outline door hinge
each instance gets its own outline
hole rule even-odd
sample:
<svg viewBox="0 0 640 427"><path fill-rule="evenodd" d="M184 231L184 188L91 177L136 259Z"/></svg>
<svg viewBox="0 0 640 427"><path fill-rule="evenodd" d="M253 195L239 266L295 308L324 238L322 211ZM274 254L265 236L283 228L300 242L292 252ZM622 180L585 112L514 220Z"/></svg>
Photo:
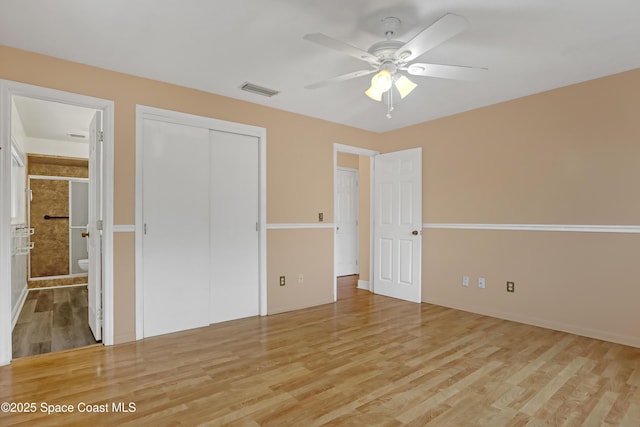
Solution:
<svg viewBox="0 0 640 427"><path fill-rule="evenodd" d="M98 138L99 142L104 142L104 133L103 131L99 131Z"/></svg>
<svg viewBox="0 0 640 427"><path fill-rule="evenodd" d="M256 222L256 230L258 233L259 229L259 222Z"/></svg>
<svg viewBox="0 0 640 427"><path fill-rule="evenodd" d="M143 234L146 235L147 233L147 226L146 222L143 226Z"/></svg>
<svg viewBox="0 0 640 427"><path fill-rule="evenodd" d="M96 225L97 230L102 231L103 229L103 220L97 220Z"/></svg>

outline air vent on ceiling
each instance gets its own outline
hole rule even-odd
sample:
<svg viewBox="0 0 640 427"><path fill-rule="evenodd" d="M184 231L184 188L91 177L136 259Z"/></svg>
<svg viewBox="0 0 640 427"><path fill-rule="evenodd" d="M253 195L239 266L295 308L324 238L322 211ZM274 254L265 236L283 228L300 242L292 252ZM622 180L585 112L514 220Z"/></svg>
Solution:
<svg viewBox="0 0 640 427"><path fill-rule="evenodd" d="M83 139L87 137L88 133L85 131L74 129L66 131L66 135L72 138L81 139Z"/></svg>
<svg viewBox="0 0 640 427"><path fill-rule="evenodd" d="M272 97L280 93L278 91L260 86L249 82L245 82L240 86L241 90L268 97Z"/></svg>

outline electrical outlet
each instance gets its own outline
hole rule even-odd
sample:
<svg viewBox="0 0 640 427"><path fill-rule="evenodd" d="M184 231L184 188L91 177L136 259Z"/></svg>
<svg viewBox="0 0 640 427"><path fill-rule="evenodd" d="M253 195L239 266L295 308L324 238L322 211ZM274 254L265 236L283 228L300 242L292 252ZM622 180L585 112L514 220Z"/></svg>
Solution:
<svg viewBox="0 0 640 427"><path fill-rule="evenodd" d="M323 217L323 213L321 212L318 214L319 222L323 222L324 218Z"/></svg>
<svg viewBox="0 0 640 427"><path fill-rule="evenodd" d="M468 287L469 285L469 276L463 276L462 283L462 284L464 287Z"/></svg>
<svg viewBox="0 0 640 427"><path fill-rule="evenodd" d="M478 286L480 289L484 289L485 287L485 278L481 277L479 277L478 280Z"/></svg>
<svg viewBox="0 0 640 427"><path fill-rule="evenodd" d="M280 276L280 286L285 286L285 276Z"/></svg>
<svg viewBox="0 0 640 427"><path fill-rule="evenodd" d="M510 281L507 281L506 284L506 288L507 292L509 292L513 293L515 290L515 286L514 282Z"/></svg>
<svg viewBox="0 0 640 427"><path fill-rule="evenodd" d="M304 279L304 277L302 273L301 272L298 276L298 283L301 284L303 283Z"/></svg>

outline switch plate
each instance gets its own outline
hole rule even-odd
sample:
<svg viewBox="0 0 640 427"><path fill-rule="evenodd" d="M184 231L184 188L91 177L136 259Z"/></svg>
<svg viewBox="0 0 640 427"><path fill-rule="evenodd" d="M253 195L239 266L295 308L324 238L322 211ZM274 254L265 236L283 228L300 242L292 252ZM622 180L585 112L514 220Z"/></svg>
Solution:
<svg viewBox="0 0 640 427"><path fill-rule="evenodd" d="M468 287L469 285L469 276L463 276L462 283L462 284L464 287Z"/></svg>
<svg viewBox="0 0 640 427"><path fill-rule="evenodd" d="M509 292L513 293L515 290L515 286L514 282L510 281L507 281L506 284L506 288L507 292Z"/></svg>
<svg viewBox="0 0 640 427"><path fill-rule="evenodd" d="M280 286L285 286L285 276L280 276L279 282L280 280Z"/></svg>
<svg viewBox="0 0 640 427"><path fill-rule="evenodd" d="M298 276L298 283L301 284L303 283L304 279L304 277L302 273L301 272Z"/></svg>
<svg viewBox="0 0 640 427"><path fill-rule="evenodd" d="M485 278L481 277L479 277L478 280L478 286L480 289L484 289L485 287Z"/></svg>

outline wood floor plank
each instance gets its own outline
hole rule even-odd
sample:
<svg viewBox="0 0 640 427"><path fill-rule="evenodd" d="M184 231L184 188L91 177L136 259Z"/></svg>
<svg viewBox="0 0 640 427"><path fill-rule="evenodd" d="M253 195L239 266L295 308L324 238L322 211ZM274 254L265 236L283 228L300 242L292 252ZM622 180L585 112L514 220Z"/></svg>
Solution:
<svg viewBox="0 0 640 427"><path fill-rule="evenodd" d="M352 277L349 284L340 286L338 303L265 317L254 317L110 347L96 346L18 359L9 366L0 367L0 402L44 402L77 405L81 402L96 404L135 403L135 412L81 413L47 415L43 413L0 413L0 425L138 425L322 426L581 426L585 425L640 426L640 349L585 338L427 304L415 304L379 296L357 289ZM58 307L61 318L50 322L59 334L78 318L72 308ZM68 301L62 292L52 298L53 305ZM33 315L45 315L36 311L37 297L30 307Z"/></svg>

